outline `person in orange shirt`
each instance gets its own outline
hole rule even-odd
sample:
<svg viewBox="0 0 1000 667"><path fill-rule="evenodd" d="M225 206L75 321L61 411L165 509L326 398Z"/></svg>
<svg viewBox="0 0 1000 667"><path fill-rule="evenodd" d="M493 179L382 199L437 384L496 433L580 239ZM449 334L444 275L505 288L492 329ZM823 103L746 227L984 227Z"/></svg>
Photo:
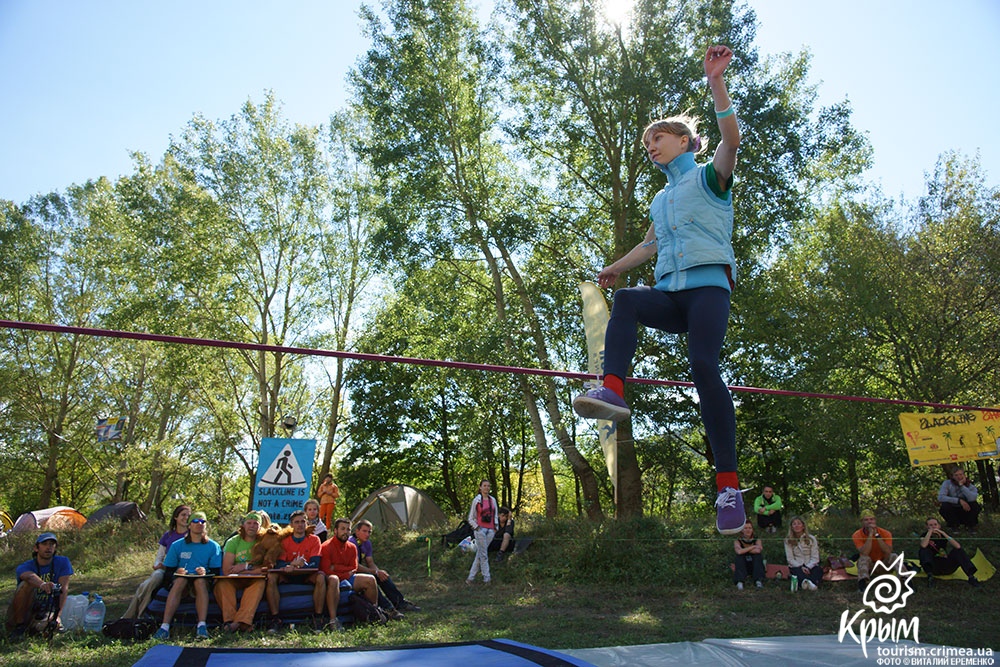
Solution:
<svg viewBox="0 0 1000 667"><path fill-rule="evenodd" d="M319 570L321 544L318 537L312 534L306 534L307 518L304 510L296 510L289 516L289 523L293 532L281 541L283 550L274 567L269 570L266 589L266 596L271 617L269 631L276 631L281 628L282 622L279 617L280 607L280 595L279 584L283 582L313 584L314 613L310 621L314 629L320 629L326 590L326 579Z"/></svg>
<svg viewBox="0 0 1000 667"><path fill-rule="evenodd" d="M872 567L875 562L881 562L888 568L898 559L897 554L892 552L892 534L887 530L877 527L876 517L871 510L865 510L861 512L862 527L852 535L853 541L860 554L857 565L858 573L858 590L864 592L869 582Z"/></svg>
<svg viewBox="0 0 1000 667"><path fill-rule="evenodd" d="M319 498L320 508L320 520L329 528L332 524L336 503L340 494L339 487L334 483L332 475L327 473L318 489L317 494Z"/></svg>

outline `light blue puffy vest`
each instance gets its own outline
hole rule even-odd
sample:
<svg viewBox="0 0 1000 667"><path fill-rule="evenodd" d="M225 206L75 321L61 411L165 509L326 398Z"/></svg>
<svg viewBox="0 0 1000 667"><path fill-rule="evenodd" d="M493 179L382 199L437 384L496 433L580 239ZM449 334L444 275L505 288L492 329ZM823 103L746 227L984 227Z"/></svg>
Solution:
<svg viewBox="0 0 1000 667"><path fill-rule="evenodd" d="M731 241L734 219L732 201L722 201L712 192L707 183L704 166L696 165L693 153L688 152L680 155L664 167L657 165L667 174L668 183L654 198L650 208L657 244L657 259L654 276L659 281L670 274L706 265L729 265L733 282L736 278L736 261Z"/></svg>

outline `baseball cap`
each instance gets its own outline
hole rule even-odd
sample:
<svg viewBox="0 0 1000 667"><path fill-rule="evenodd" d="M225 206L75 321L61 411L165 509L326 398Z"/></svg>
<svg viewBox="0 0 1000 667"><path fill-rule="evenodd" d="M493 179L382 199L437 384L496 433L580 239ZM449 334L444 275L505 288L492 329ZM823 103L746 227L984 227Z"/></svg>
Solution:
<svg viewBox="0 0 1000 667"><path fill-rule="evenodd" d="M204 511L196 511L190 515L189 521L193 521L199 519L203 521L207 521L207 517Z"/></svg>
<svg viewBox="0 0 1000 667"><path fill-rule="evenodd" d="M875 518L875 515L873 511L869 509L866 509L861 512L861 514L860 518L862 519L871 518Z"/></svg>
<svg viewBox="0 0 1000 667"><path fill-rule="evenodd" d="M40 535L36 540L35 544L37 545L50 540L58 543L57 537L54 533L50 532L45 532Z"/></svg>
<svg viewBox="0 0 1000 667"><path fill-rule="evenodd" d="M261 522L261 516L259 512L255 511L250 511L243 517L243 521L256 520L254 521Z"/></svg>

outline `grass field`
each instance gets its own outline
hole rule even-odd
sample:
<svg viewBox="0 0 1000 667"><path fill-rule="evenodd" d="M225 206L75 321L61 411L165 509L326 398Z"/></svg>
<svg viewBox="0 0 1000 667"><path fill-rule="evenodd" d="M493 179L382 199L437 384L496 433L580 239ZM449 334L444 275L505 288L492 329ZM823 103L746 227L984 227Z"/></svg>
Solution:
<svg viewBox="0 0 1000 667"><path fill-rule="evenodd" d="M731 540L714 534L708 521L666 524L656 519L594 524L581 520L521 519L517 532L537 538L528 551L494 567L493 584L468 586L464 582L472 556L444 548L436 536L430 543L430 564L428 569L428 541L414 532L390 531L373 536L377 563L391 572L400 589L423 609L387 626L358 628L334 635L291 631L272 636L262 632L234 637L214 630L210 645L275 647L376 646L463 641L502 637L551 649L582 648L740 637L837 634L843 612L865 610L854 582L825 584L818 592L789 592L787 582L768 582L766 589L737 591L730 580ZM108 620L119 617L148 570L156 540L164 528L158 525L122 526L108 523L73 534L60 535L60 552L71 559L76 570L70 592L99 592L108 604ZM893 618L919 618L919 642L1000 649L994 602L1000 590L1000 575L977 590L962 582L943 581L930 590L922 580L915 580L915 592ZM67 665L113 667L133 664L154 642L122 643L97 634L59 635L50 644L37 637L14 644L0 639L0 665ZM816 516L809 521L825 555L852 554L847 537L855 528L854 520ZM0 598L6 607L14 588L13 568L30 556L32 539L16 536L0 541L0 571L11 574L0 579ZM981 546L993 564L1000 564L1000 538L989 516L975 536L956 536L970 552ZM918 518L882 520L881 524L894 532L896 549L916 557ZM779 534L765 538L765 557L771 563L785 563ZM176 631L173 643L195 644L192 632ZM210 531L216 537L230 534L230 524L224 523Z"/></svg>

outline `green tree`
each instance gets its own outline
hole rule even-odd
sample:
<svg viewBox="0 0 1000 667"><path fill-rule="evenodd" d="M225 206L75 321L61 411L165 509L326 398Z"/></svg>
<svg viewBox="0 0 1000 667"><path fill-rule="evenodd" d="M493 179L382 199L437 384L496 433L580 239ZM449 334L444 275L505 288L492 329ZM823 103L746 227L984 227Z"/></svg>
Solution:
<svg viewBox="0 0 1000 667"><path fill-rule="evenodd" d="M821 111L820 116L832 129L810 121L816 91L807 83L807 55L761 64L753 45L754 13L731 2L677 2L670 0L637 1L628 25L610 25L602 16L600 3L593 1L514 0L502 6L513 27L510 40L515 117L509 124L511 135L539 171L559 186L553 194L563 221L585 245L582 252L560 257L591 275L639 243L649 225L647 203L664 178L650 170L638 135L652 118L688 111L704 119L713 118L711 98L703 81L701 56L711 43L725 43L735 51L729 86L744 134L740 162L751 166L737 169L735 245L739 268L726 366L729 373L748 374L741 351L743 314L752 319L752 305L767 298L768 284L760 279L774 240L808 210L808 199L802 197L804 183L824 166L850 167L841 175L849 177L865 164L866 151L858 152L853 163L843 157L859 145L845 104ZM641 338L633 374L645 376L687 378L685 340L644 334ZM640 453L632 448L634 422L619 424L619 516L641 513ZM630 400L637 406L662 400L662 390L630 388ZM652 284L649 264L622 276L625 285ZM717 128L709 122L700 127L710 146L717 141ZM698 406L685 392L677 392L693 411ZM710 461L710 449L704 441L700 451ZM637 447L644 447L641 430Z"/></svg>
<svg viewBox="0 0 1000 667"><path fill-rule="evenodd" d="M211 225L212 242L202 250L201 261L225 267L227 280L220 291L201 292L198 284L187 285L189 298L200 308L210 332L260 344L295 345L317 326L321 305L318 237L322 235L323 210L326 203L327 188L318 127L290 127L280 116L277 102L270 93L261 106L248 101L239 114L218 124L196 116L170 151L189 178L212 197L219 216L204 221ZM253 409L240 400L256 448L261 438L271 437L281 416L286 366L296 362L283 352L238 351L236 355L255 382Z"/></svg>
<svg viewBox="0 0 1000 667"><path fill-rule="evenodd" d="M400 0L387 7L388 26L383 26L373 11L363 10L373 46L353 76L360 103L369 117L374 135L368 148L383 180L386 202L384 244L402 266L418 260L449 262L457 266L476 258L487 266L496 325L503 336L504 361L550 368L549 351L531 293L519 264L518 254L531 232L525 228L531 217L516 214L528 196L498 142L499 66L495 47L485 41L464 1L424 2ZM557 497L543 421L536 400L541 402L551 430L582 485L587 515L601 517L598 486L592 467L569 436L563 423L555 385L550 379L540 383L537 397L525 378L517 378L522 398L531 420L545 487L548 514L556 513ZM515 335L515 321L525 327L526 341ZM401 158L406 160L406 169L397 169Z"/></svg>
<svg viewBox="0 0 1000 667"><path fill-rule="evenodd" d="M785 333L772 349L785 360L790 386L841 393L943 403L994 405L1000 347L1000 314L993 296L1000 287L1000 227L996 191L980 182L978 161L953 154L943 155L927 185L927 192L910 211L876 197L867 202L839 198L795 232L770 273L783 308L770 321ZM894 414L883 412L877 420L854 420L838 409L839 417L828 429L823 448L848 455L846 474L851 481L850 497L853 509L860 509L862 490L856 483L865 462L880 470L899 469L905 460ZM909 495L908 485L926 482L916 473L894 485L893 492ZM802 424L803 439L812 429Z"/></svg>
<svg viewBox="0 0 1000 667"><path fill-rule="evenodd" d="M86 500L99 474L90 464L96 414L93 388L101 375L93 360L101 344L86 336L9 329L3 338L6 382L4 393L12 436L8 436L15 450L4 448L7 470L5 477L14 486L29 486L18 494L22 502L30 501L35 507ZM3 229L19 231L19 237L8 236L3 253L4 263L18 272L4 275L4 308L10 318L23 321L92 327L103 307L100 281L82 255L89 224L82 210L83 193L78 188L66 196L54 193L36 197L20 208L5 206Z"/></svg>

